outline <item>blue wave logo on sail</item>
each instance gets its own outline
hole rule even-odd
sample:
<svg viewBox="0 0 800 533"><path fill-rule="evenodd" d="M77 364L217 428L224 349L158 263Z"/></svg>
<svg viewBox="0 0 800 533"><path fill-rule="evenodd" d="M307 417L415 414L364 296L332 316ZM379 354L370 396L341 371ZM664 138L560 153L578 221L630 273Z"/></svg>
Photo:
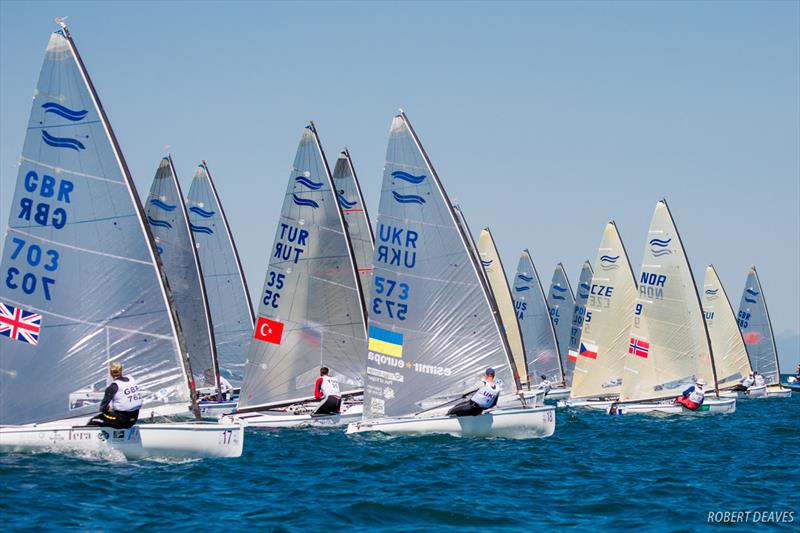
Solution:
<svg viewBox="0 0 800 533"><path fill-rule="evenodd" d="M315 201L310 199L299 198L296 194L292 194L294 204L299 205L297 206L311 207L315 209L319 208L319 204Z"/></svg>
<svg viewBox="0 0 800 533"><path fill-rule="evenodd" d="M485 260L481 259L481 263L483 266L484 267L488 267L492 265L493 261L494 260Z"/></svg>
<svg viewBox="0 0 800 533"><path fill-rule="evenodd" d="M746 288L746 292L751 295L753 296L757 296L761 293L758 291L754 290L750 288Z"/></svg>
<svg viewBox="0 0 800 533"><path fill-rule="evenodd" d="M164 251L164 248L162 246L158 245L157 244L156 249L159 255L162 255Z"/></svg>
<svg viewBox="0 0 800 533"><path fill-rule="evenodd" d="M758 302L754 299L750 299L752 298L744 297L745 301L752 304L756 304Z"/></svg>
<svg viewBox="0 0 800 533"><path fill-rule="evenodd" d="M620 257L619 255L616 256L604 255L600 257L600 265L603 270L611 270L618 269L620 265L616 264Z"/></svg>
<svg viewBox="0 0 800 533"><path fill-rule="evenodd" d="M553 289L563 293L567 291L567 288L563 287L562 287L559 285L553 285Z"/></svg>
<svg viewBox="0 0 800 533"><path fill-rule="evenodd" d="M395 191L391 191L396 202L405 204L412 203L421 205L426 203L425 199L417 195L404 195L400 194Z"/></svg>
<svg viewBox="0 0 800 533"><path fill-rule="evenodd" d="M712 296L716 296L719 290L719 289L706 289L705 292L705 294Z"/></svg>
<svg viewBox="0 0 800 533"><path fill-rule="evenodd" d="M150 203L162 209L162 210L170 212L176 209L177 205L171 205L164 202L159 199L155 198L154 198L150 200Z"/></svg>
<svg viewBox="0 0 800 533"><path fill-rule="evenodd" d="M514 287L515 291L518 292L522 292L530 290L530 287L526 286L517 286L519 287Z"/></svg>
<svg viewBox="0 0 800 533"><path fill-rule="evenodd" d="M394 171L391 175L396 178L417 185L421 183L426 179L426 175L415 176L406 172L402 171Z"/></svg>
<svg viewBox="0 0 800 533"><path fill-rule="evenodd" d="M76 139L65 137L56 137L49 134L44 130L42 130L42 140L48 145L59 148L69 148L78 151L87 149L82 143Z"/></svg>
<svg viewBox="0 0 800 533"><path fill-rule="evenodd" d="M583 289L589 291L591 288L589 284L584 282L581 282L579 286Z"/></svg>
<svg viewBox="0 0 800 533"><path fill-rule="evenodd" d="M526 282L529 282L533 281L533 277L531 276L527 276L523 274L518 274L517 277L519 279Z"/></svg>
<svg viewBox="0 0 800 533"><path fill-rule="evenodd" d="M213 234L213 230L210 228L205 226L195 225L191 223L189 223L190 229L191 231L196 233Z"/></svg>
<svg viewBox="0 0 800 533"><path fill-rule="evenodd" d="M188 210L202 217L207 218L214 216L215 212L213 211L207 211L202 209L202 208L195 206L192 207Z"/></svg>
<svg viewBox="0 0 800 533"><path fill-rule="evenodd" d="M306 177L302 176L295 177L295 182L315 191L323 187L323 183L315 182Z"/></svg>
<svg viewBox="0 0 800 533"><path fill-rule="evenodd" d="M148 221L151 225L151 226L167 228L172 228L172 226L169 222L153 218L152 216L148 215L147 217Z"/></svg>
<svg viewBox="0 0 800 533"><path fill-rule="evenodd" d="M674 253L668 248L671 242L671 238L665 240L659 239L652 239L649 241L651 253L657 257Z"/></svg>
<svg viewBox="0 0 800 533"><path fill-rule="evenodd" d="M588 292L587 294L579 293L579 297L583 300L588 300L589 296Z"/></svg>
<svg viewBox="0 0 800 533"><path fill-rule="evenodd" d="M340 205L343 209L352 209L356 204L357 206L357 201L351 201L353 202L348 201L346 197L342 194L341 193L337 193L337 198Z"/></svg>
<svg viewBox="0 0 800 533"><path fill-rule="evenodd" d="M565 300L565 297L557 294L553 294L552 297L555 300Z"/></svg>
<svg viewBox="0 0 800 533"><path fill-rule="evenodd" d="M47 102L41 106L45 111L45 113L52 113L74 122L80 121L88 114L87 110L76 111L59 104L51 102Z"/></svg>

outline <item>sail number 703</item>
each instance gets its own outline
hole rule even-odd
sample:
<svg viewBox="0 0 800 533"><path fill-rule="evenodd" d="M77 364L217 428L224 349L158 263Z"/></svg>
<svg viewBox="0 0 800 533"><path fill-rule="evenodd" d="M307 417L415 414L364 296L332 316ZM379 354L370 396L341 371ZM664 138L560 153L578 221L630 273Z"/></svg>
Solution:
<svg viewBox="0 0 800 533"><path fill-rule="evenodd" d="M379 276L375 276L373 282L375 294L383 296L377 296L372 299L372 311L375 315L388 314L389 318L396 318L399 320L405 320L408 312L408 304L394 300L394 298L401 301L407 300L410 293L409 285L387 278Z"/></svg>
<svg viewBox="0 0 800 533"><path fill-rule="evenodd" d="M16 261L26 270L31 267L41 267L47 272L55 272L59 267L60 253L55 249L45 249L34 243L29 243L19 237L12 237L11 242L11 248L10 260ZM20 289L26 294L31 295L40 290L48 301L52 299L50 287L55 283L55 279L44 275L38 275L33 272L25 272L14 266L10 266L5 272L5 285L10 289L15 290Z"/></svg>

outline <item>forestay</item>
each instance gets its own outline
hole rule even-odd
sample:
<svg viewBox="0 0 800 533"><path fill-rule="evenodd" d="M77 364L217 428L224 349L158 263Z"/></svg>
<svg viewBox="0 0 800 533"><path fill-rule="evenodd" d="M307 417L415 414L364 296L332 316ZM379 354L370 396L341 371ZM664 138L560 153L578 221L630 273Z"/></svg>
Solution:
<svg viewBox="0 0 800 533"><path fill-rule="evenodd" d="M780 371L777 352L771 323L759 277L754 266L749 271L745 286L740 303L738 315L738 322L747 350L752 368L762 375L768 385L778 384L780 380Z"/></svg>
<svg viewBox="0 0 800 533"><path fill-rule="evenodd" d="M51 35L35 94L23 149L2 257L0 349L0 424L25 424L85 415L96 412L97 404L84 404L70 395L80 389L101 392L108 382L108 362L120 361L145 391L145 409L169 402L190 402L190 390L176 322L168 301L168 293L156 262L155 249L137 193L113 132L66 27Z"/></svg>
<svg viewBox="0 0 800 533"><path fill-rule="evenodd" d="M518 385L514 379L509 354L479 269L470 250L466 234L460 230L451 203L405 115L401 113L392 122L385 164L378 217L370 321L364 413L365 419L414 414L426 400L436 402L438 398L452 399L477 380L488 365L495 367L505 384L505 394L514 394Z"/></svg>
<svg viewBox="0 0 800 533"><path fill-rule="evenodd" d="M364 354L366 350L366 323L353 256L328 167L314 125L310 124L304 131L291 171L260 300L255 333L248 352L244 382L239 401L239 408L307 398L313 394L313 387L321 366L327 366L344 391L363 387Z"/></svg>
<svg viewBox="0 0 800 533"><path fill-rule="evenodd" d="M167 156L161 160L145 203L145 213L167 278L186 343L189 359L193 368L195 383L204 387L217 387L216 351L210 313L207 302L203 278L181 190L171 157ZM207 372L210 378L207 382L204 377Z"/></svg>
<svg viewBox="0 0 800 533"><path fill-rule="evenodd" d="M517 317L523 336L529 375L537 377L542 374L550 376L557 375L559 366L558 357L558 348L554 328L549 315L549 311L542 286L536 268L528 250L524 250L520 257L513 284L514 303Z"/></svg>
<svg viewBox="0 0 800 533"><path fill-rule="evenodd" d="M253 307L236 246L221 202L207 164L203 162L196 168L186 202L191 230L195 241L204 281L213 328L219 371L235 387L240 386L243 380L245 359L253 333L254 325Z"/></svg>
<svg viewBox="0 0 800 533"><path fill-rule="evenodd" d="M519 381L523 386L529 382L528 368L525 345L514 303L503 266L493 238L490 229L486 228L481 231L478 242L477 249L482 266L503 325L503 329L516 367L519 371Z"/></svg>
<svg viewBox="0 0 800 533"><path fill-rule="evenodd" d="M559 263L556 267L551 282L547 302L551 319L553 323L559 348L558 369L551 374L547 374L548 379L555 383L564 382L564 361L567 357L571 330L571 322L575 305L574 295L563 265Z"/></svg>
<svg viewBox="0 0 800 533"><path fill-rule="evenodd" d="M719 388L729 388L737 385L742 378L752 372L748 355L733 309L713 265L709 265L706 270L702 298L704 314L712 349Z"/></svg>
<svg viewBox="0 0 800 533"><path fill-rule="evenodd" d="M586 311L572 385L571 398L616 397L621 393L623 378L623 367L630 351L634 349L630 342L630 330L633 319L637 295L637 284L627 253L615 224L612 220L605 227L601 243L596 256L594 272L588 292ZM637 348L639 354L646 354L646 348Z"/></svg>
<svg viewBox="0 0 800 533"><path fill-rule="evenodd" d="M648 234L639 278L638 293L630 337L630 345L623 376L622 400L637 400L675 397L698 378L706 379L708 391L716 387L710 344L692 272L679 235L665 200L657 203Z"/></svg>
<svg viewBox="0 0 800 533"><path fill-rule="evenodd" d="M565 365L565 372L567 376L567 383L571 384L574 372L575 362L577 361L579 346L586 309L593 273L592 264L588 261L584 261L579 278L579 283L575 298L575 302L570 333L570 340L567 358Z"/></svg>
<svg viewBox="0 0 800 533"><path fill-rule="evenodd" d="M346 229L349 235L352 246L360 282L362 294L365 298L365 307L371 290L372 270L372 264L374 253L374 235L367 209L349 152L346 149L339 154L333 173L333 182L337 199L343 215Z"/></svg>

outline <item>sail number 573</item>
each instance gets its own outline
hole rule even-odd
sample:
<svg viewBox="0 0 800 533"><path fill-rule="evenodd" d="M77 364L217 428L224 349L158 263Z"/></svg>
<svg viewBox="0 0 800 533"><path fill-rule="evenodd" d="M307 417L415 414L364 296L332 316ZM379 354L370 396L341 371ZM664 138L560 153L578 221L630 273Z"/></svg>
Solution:
<svg viewBox="0 0 800 533"><path fill-rule="evenodd" d="M380 295L372 298L372 312L376 315L381 315L385 313L391 318L396 318L399 320L405 320L408 312L408 304L400 302L408 299L410 292L409 285L395 280L379 276L375 276L373 281L375 294Z"/></svg>

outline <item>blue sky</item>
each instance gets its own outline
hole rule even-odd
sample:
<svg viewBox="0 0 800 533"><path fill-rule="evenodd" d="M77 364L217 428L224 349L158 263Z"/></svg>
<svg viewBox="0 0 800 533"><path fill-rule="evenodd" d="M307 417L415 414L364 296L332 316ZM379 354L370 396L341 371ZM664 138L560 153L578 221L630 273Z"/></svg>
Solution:
<svg viewBox="0 0 800 533"><path fill-rule="evenodd" d="M233 227L251 289L259 291L296 145L307 120L315 120L330 161L344 145L350 148L372 211L376 208L389 123L398 106L406 109L452 198L462 205L474 231L489 224L507 265L514 265L520 249L529 247L542 277L548 280L556 263L561 260L574 281L584 259L594 257L606 221L615 218L636 269L640 262L649 221L657 199L667 197L698 279L713 261L736 307L749 265L758 266L777 333L795 337L800 325L800 2L608 3L425 3L91 2L1 2L0 6L0 228L5 229L31 98L54 17L69 15L68 23L108 113L140 192L147 190L167 143L185 188L199 159L208 160ZM799 348L783 360L797 361Z"/></svg>

